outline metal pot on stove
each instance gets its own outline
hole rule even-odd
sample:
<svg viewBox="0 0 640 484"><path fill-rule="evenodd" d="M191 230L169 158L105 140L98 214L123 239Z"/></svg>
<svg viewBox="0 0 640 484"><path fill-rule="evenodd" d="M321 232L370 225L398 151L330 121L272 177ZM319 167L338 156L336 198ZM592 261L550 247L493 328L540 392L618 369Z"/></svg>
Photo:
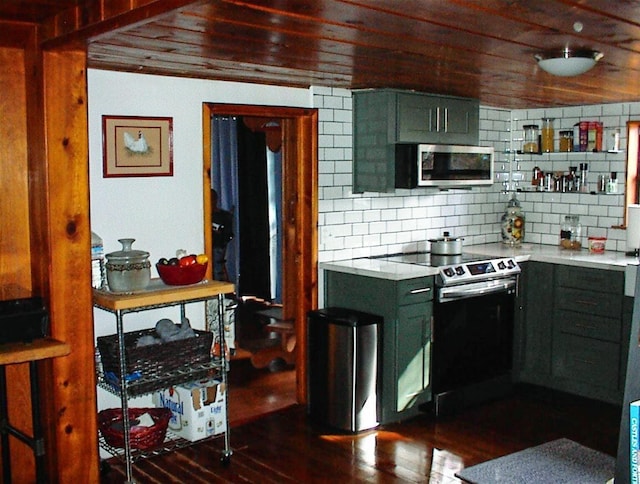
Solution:
<svg viewBox="0 0 640 484"><path fill-rule="evenodd" d="M429 239L430 245L430 251L432 255L445 256L451 256L460 255L462 252L462 242L464 239L460 237L452 237L448 231L443 232L443 237L434 239Z"/></svg>

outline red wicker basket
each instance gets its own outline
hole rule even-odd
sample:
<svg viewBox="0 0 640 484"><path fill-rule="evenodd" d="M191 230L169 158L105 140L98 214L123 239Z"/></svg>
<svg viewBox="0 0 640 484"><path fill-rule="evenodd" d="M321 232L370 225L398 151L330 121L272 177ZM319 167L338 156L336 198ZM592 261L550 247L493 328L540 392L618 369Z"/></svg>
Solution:
<svg viewBox="0 0 640 484"><path fill-rule="evenodd" d="M173 412L167 408L129 408L128 410L130 425L130 445L132 449L147 450L151 450L161 445L165 438L168 424ZM120 448L124 448L123 414L121 408L112 408L103 410L98 413L98 427L107 444L113 447ZM154 421L154 425L148 427L135 425L135 420L147 412Z"/></svg>

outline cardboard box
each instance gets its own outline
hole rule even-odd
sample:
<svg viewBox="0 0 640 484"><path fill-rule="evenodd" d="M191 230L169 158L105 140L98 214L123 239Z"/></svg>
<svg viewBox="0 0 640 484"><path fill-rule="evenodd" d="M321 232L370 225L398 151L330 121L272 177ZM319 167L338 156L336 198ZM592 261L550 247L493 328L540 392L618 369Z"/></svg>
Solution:
<svg viewBox="0 0 640 484"><path fill-rule="evenodd" d="M156 407L166 407L172 410L173 415L169 423L168 430L189 441L195 441L225 432L227 428L226 409L226 390L219 380L207 380L199 382L194 382L175 386L154 394L152 398Z"/></svg>

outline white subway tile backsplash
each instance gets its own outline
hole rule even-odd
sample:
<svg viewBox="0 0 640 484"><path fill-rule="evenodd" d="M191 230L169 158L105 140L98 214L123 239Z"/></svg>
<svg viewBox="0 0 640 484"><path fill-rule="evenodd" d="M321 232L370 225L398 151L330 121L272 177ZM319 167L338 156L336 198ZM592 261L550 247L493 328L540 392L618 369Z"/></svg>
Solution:
<svg viewBox="0 0 640 484"><path fill-rule="evenodd" d="M406 250L427 250L427 239L441 236L445 230L465 237L465 245L500 241L499 222L510 196L502 192L502 183L465 190L440 191L431 189L397 190L393 193L374 193L354 194L352 190L352 99L350 90L314 86L312 90L314 106L319 109L319 198L320 260L325 261L381 254ZM493 145L496 150L496 170L521 172L523 179L520 186L530 185L530 173L537 164L544 171L567 172L569 168L586 162L589 166L589 190L596 190L598 175L615 171L622 175L626 170L626 154L576 153L535 156L519 156L513 163L506 152L511 136L518 138L523 124L541 124L541 117L553 117L556 131L572 128L576 122L586 119L603 121L605 128L620 127L621 146L626 146L626 122L630 116L640 117L640 103L614 104L511 111L480 106L480 145ZM608 251L611 245L624 251L625 231L609 228L622 222L624 195L604 195L522 192L517 194L526 217L525 242L557 245L560 223L568 213L579 215L584 227L594 226L607 228L609 234ZM514 133L509 133L513 118Z"/></svg>

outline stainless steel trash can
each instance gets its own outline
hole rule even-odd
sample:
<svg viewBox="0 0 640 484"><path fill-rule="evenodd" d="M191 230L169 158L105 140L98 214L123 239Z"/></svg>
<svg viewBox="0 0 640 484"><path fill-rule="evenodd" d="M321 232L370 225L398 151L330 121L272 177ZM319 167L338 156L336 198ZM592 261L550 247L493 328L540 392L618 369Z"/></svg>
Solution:
<svg viewBox="0 0 640 484"><path fill-rule="evenodd" d="M343 308L332 307L308 312L307 339L308 360L307 372L308 417L315 422L351 432L357 432L375 427L380 423L381 363L382 326L383 318L379 316Z"/></svg>

